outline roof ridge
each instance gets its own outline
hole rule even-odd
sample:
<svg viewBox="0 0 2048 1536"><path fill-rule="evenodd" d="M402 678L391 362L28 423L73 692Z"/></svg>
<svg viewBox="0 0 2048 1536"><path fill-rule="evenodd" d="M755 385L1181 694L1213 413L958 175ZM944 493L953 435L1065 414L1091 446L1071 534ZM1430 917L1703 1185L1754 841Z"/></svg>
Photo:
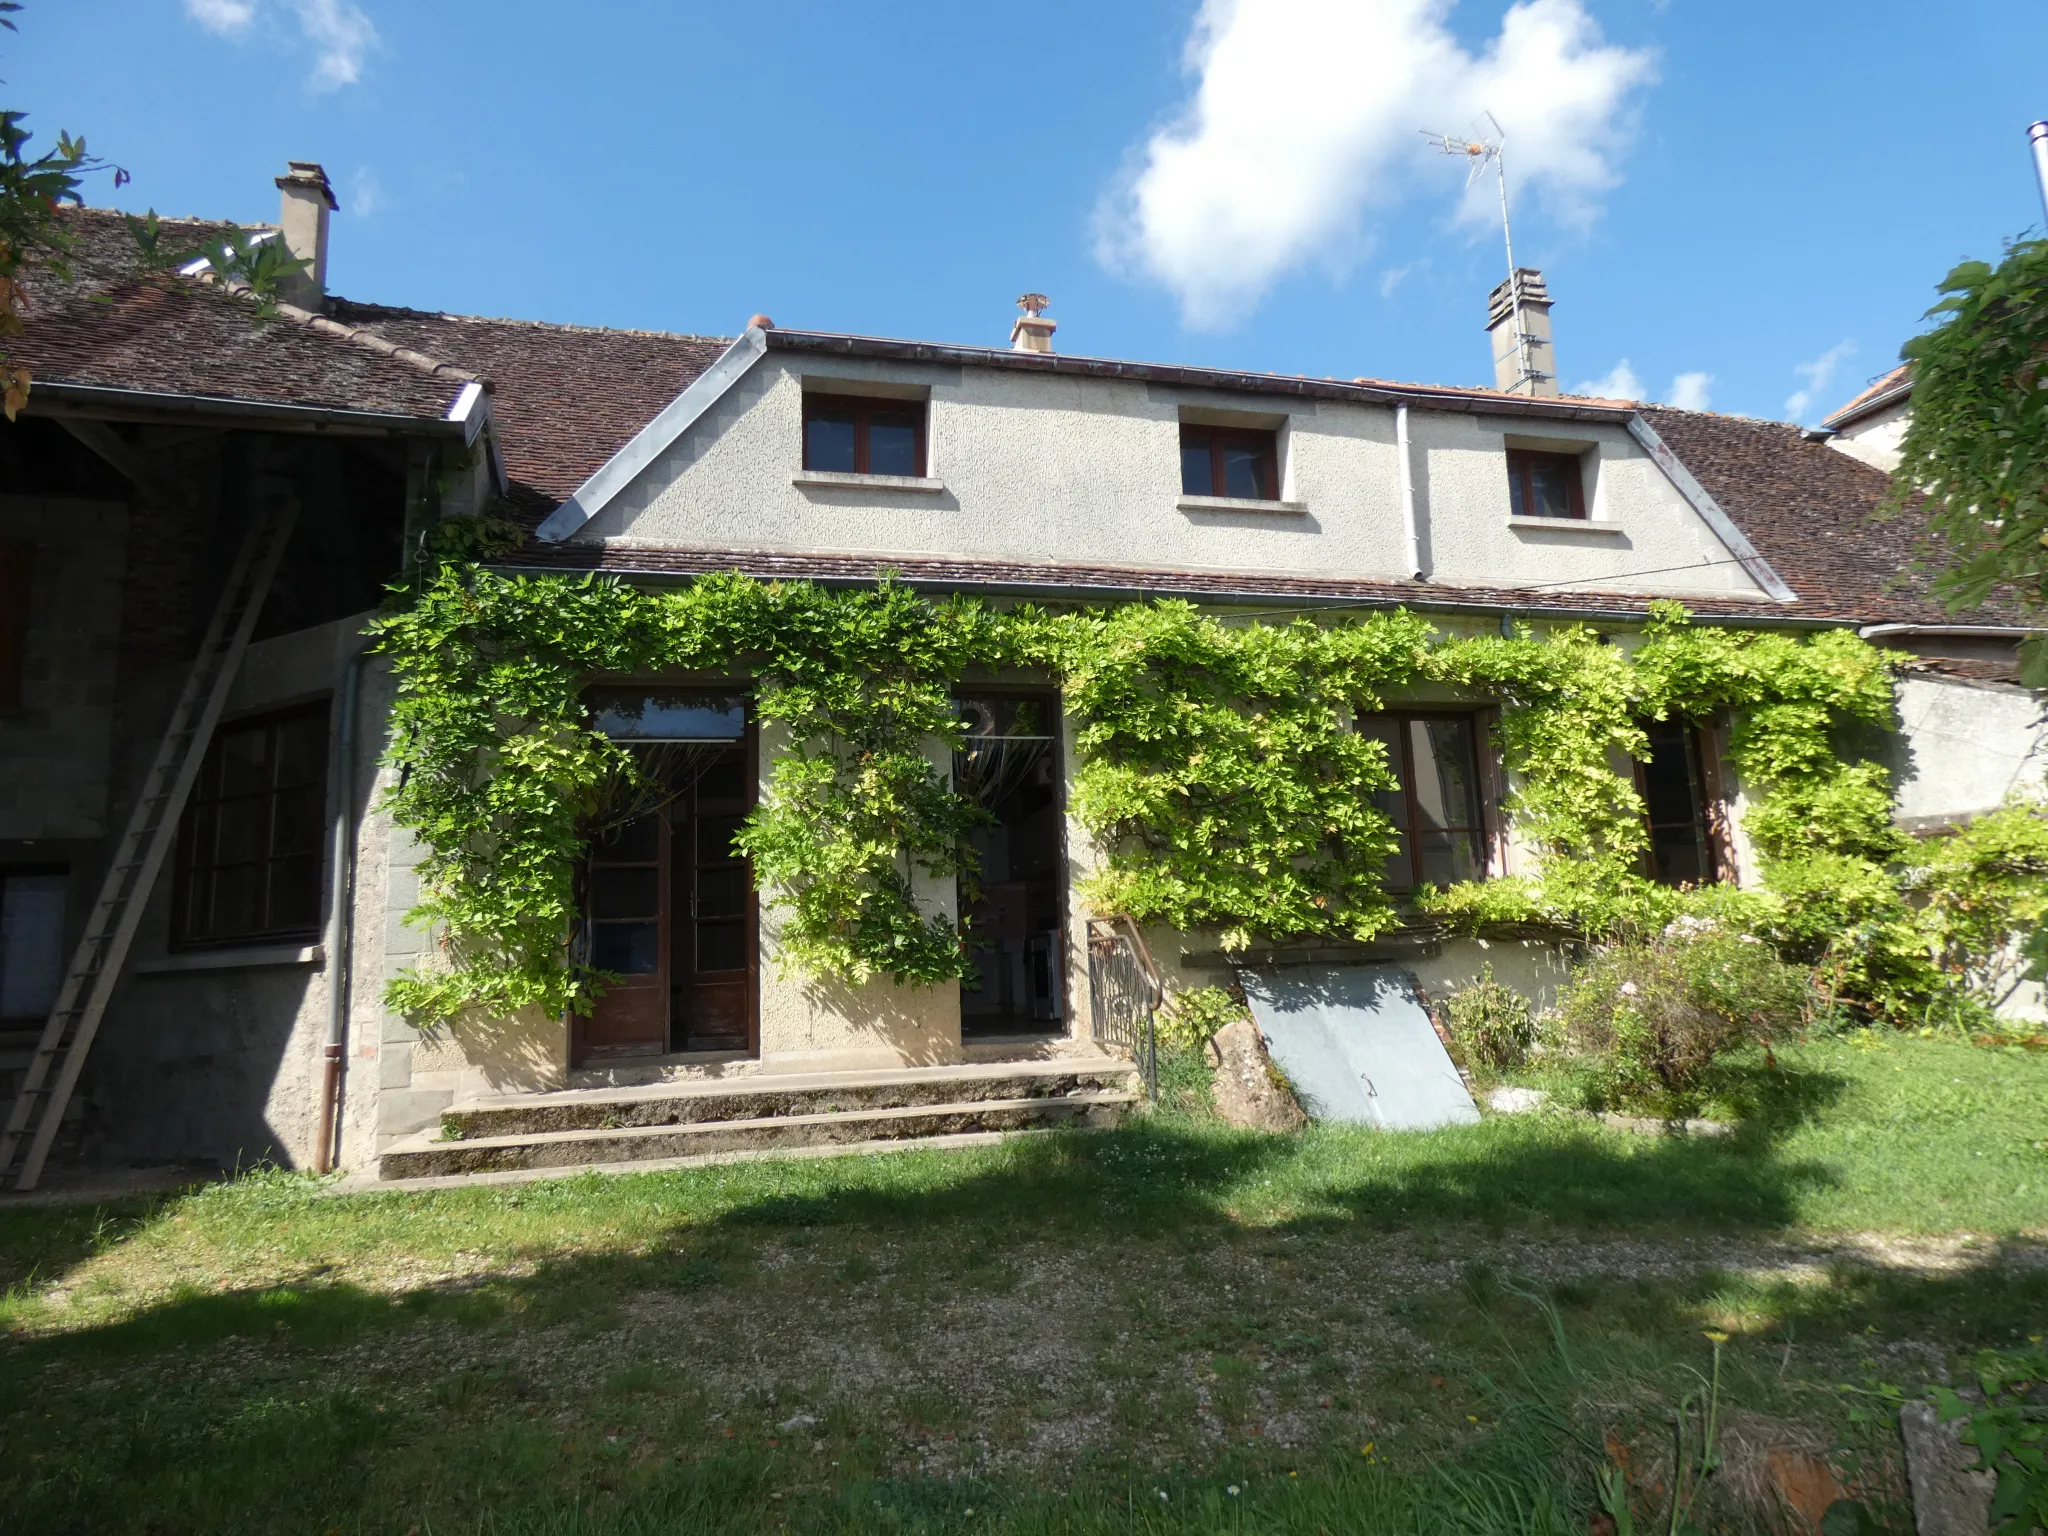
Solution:
<svg viewBox="0 0 2048 1536"><path fill-rule="evenodd" d="M315 332L328 335L403 363L429 374L477 384L487 389L493 387L487 378L449 362L397 344L363 327L351 327L297 305L272 299L272 307L277 314ZM253 298L253 289L245 282L224 281L214 270L206 269L189 275L238 298Z"/></svg>
<svg viewBox="0 0 2048 1536"><path fill-rule="evenodd" d="M387 305L336 296L338 301L352 308L391 317L521 327L554 332L632 336L722 345L730 345L732 337L639 328L591 325L514 317L482 315L420 309L408 306Z"/></svg>

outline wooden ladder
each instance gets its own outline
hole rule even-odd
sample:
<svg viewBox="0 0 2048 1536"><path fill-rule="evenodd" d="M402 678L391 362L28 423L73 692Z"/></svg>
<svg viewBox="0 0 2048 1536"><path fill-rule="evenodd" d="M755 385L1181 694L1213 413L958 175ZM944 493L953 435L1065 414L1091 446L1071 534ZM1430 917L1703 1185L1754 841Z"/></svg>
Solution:
<svg viewBox="0 0 2048 1536"><path fill-rule="evenodd" d="M36 1186L162 865L175 840L178 824L298 515L297 502L279 497L258 513L246 535L62 983L56 1005L40 1035L0 1139L0 1184L28 1191Z"/></svg>

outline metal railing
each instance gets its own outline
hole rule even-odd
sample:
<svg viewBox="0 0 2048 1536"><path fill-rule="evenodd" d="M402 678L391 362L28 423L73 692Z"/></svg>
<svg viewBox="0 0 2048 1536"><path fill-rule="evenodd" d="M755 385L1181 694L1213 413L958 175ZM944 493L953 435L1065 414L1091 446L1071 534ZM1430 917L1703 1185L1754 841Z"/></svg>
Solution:
<svg viewBox="0 0 2048 1536"><path fill-rule="evenodd" d="M1143 1074L1148 1099L1157 1099L1156 1013L1165 993L1157 968L1134 922L1129 917L1089 918L1087 930L1092 1036L1096 1042L1129 1050Z"/></svg>

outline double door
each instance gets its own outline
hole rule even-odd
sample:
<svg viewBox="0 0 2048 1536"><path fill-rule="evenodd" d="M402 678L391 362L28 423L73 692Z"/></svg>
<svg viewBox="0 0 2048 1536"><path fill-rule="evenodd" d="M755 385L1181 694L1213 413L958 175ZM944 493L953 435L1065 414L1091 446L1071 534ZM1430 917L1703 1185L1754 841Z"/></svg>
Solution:
<svg viewBox="0 0 2048 1536"><path fill-rule="evenodd" d="M580 1021L578 1059L584 1061L702 1051L745 1052L755 1049L758 967L757 906L749 863L732 843L752 805L752 784L742 749L721 754L670 804L611 830L593 842L586 871L586 917L591 965L617 975L589 1017Z"/></svg>

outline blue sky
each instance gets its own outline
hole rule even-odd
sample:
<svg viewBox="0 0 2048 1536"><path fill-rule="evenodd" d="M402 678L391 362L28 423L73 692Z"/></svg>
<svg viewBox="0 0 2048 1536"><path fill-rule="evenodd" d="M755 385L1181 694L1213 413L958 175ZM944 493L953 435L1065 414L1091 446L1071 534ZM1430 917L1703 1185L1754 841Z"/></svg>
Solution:
<svg viewBox="0 0 2048 1536"><path fill-rule="evenodd" d="M515 0L31 0L0 52L11 100L45 137L66 126L135 177L118 195L102 179L89 200L174 213L271 220L286 158L321 159L340 188L329 287L353 297L467 312L725 335L762 310L784 325L1003 345L1020 291L1048 292L1062 351L1322 375L1490 383L1483 298L1503 272L1497 226L1455 162L1434 157L1413 127L1460 129L1489 107L1508 129L1518 259L1547 273L1564 383L1612 382L1623 358L1647 398L1670 398L1679 376L1722 411L1816 419L1892 363L1949 265L2043 222L2023 130L2048 112L2048 9L2038 4L1760 3L1756 0L1252 0L1044 0L1029 9L902 0L533 4Z"/></svg>

